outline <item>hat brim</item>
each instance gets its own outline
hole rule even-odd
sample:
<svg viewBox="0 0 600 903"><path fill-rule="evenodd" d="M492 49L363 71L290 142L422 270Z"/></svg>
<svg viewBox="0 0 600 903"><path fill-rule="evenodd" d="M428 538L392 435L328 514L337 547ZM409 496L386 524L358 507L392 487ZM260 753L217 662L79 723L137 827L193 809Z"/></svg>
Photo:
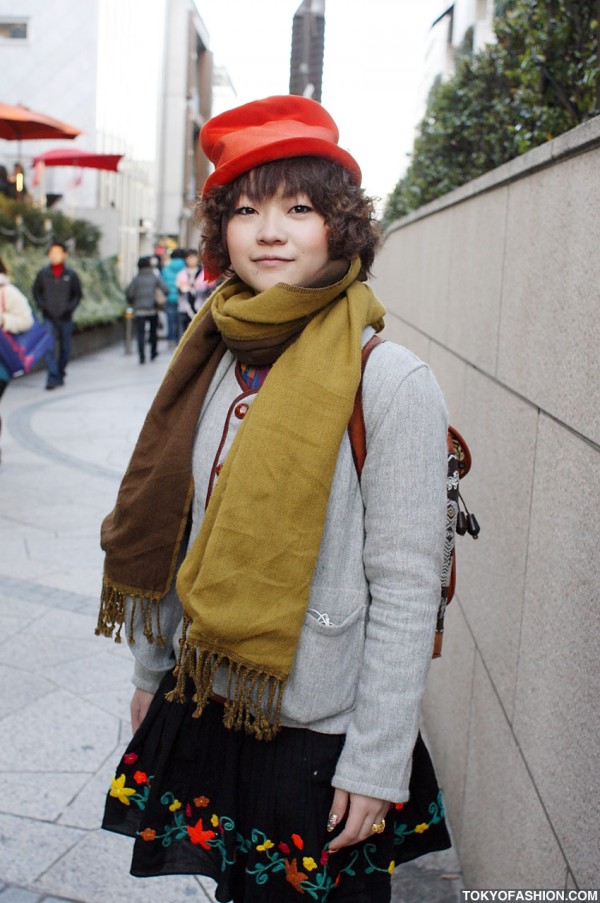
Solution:
<svg viewBox="0 0 600 903"><path fill-rule="evenodd" d="M314 156L324 158L339 164L349 171L359 186L363 175L358 164L350 154L330 141L311 136L296 136L276 140L269 144L264 144L237 156L218 167L205 181L202 191L203 196L216 186L229 184L242 174L262 164L282 159L305 156Z"/></svg>

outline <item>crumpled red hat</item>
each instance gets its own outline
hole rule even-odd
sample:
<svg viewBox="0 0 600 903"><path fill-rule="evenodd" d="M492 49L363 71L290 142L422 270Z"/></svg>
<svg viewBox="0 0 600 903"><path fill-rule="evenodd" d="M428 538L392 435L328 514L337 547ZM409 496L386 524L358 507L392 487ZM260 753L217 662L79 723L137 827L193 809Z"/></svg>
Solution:
<svg viewBox="0 0 600 903"><path fill-rule="evenodd" d="M361 170L350 154L338 146L339 132L334 120L318 102L296 94L270 97L245 104L216 116L205 123L200 134L201 145L207 157L215 165L215 170L207 179L203 188L203 196L214 186L228 184L243 173L261 164L279 159L300 156L318 156L337 162L351 172L358 185L361 181Z"/></svg>

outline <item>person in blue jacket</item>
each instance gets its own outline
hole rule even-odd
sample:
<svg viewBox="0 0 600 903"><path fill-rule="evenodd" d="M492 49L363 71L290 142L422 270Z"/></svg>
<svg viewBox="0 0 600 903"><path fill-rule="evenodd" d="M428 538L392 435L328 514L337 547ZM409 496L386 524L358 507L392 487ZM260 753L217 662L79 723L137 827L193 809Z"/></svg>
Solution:
<svg viewBox="0 0 600 903"><path fill-rule="evenodd" d="M175 248L172 253L170 260L161 272L161 277L167 285L169 289L167 297L166 309L168 329L167 338L169 344L172 348L178 343L180 336L180 331L178 307L178 289L176 283L177 275L186 265L185 261L186 249L180 248Z"/></svg>

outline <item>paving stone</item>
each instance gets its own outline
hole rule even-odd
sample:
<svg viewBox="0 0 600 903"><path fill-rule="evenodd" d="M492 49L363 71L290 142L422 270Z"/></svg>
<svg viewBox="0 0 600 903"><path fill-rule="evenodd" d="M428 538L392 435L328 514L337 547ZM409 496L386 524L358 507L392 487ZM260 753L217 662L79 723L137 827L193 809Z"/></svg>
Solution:
<svg viewBox="0 0 600 903"><path fill-rule="evenodd" d="M6 814L50 821L56 821L85 784L90 781L90 774L85 772L59 773L40 772L33 770L20 774L13 772L0 774L0 791L1 809ZM67 821L63 823L76 827L86 827L86 825L76 824Z"/></svg>
<svg viewBox="0 0 600 903"><path fill-rule="evenodd" d="M31 886L37 877L47 871L54 863L58 861L85 836L82 831L32 819L15 817L11 815L0 815L0 873L8 884Z"/></svg>
<svg viewBox="0 0 600 903"><path fill-rule="evenodd" d="M47 870L34 886L41 891L79 901L82 897L82 881L85 881L85 903L115 903L120 900L129 903L196 903L204 899L199 892L202 886L193 876L171 876L140 880L129 875L132 842L126 838L99 830L85 835L84 839ZM210 888L210 882L203 881L204 888ZM205 892L205 901L214 899Z"/></svg>
<svg viewBox="0 0 600 903"><path fill-rule="evenodd" d="M49 772L65 771L70 772L94 771L102 764L117 742L119 727L118 719L114 718L87 702L63 690L56 690L26 707L22 712L10 714L0 722L0 747L3 751L2 766L5 771L43 770Z"/></svg>
<svg viewBox="0 0 600 903"><path fill-rule="evenodd" d="M53 683L40 675L29 673L16 668L0 664L0 685L2 689L0 696L0 720L13 712L21 712L24 707L36 700L53 691L55 687ZM4 758L4 750L0 750L0 768Z"/></svg>
<svg viewBox="0 0 600 903"><path fill-rule="evenodd" d="M0 903L39 903L40 899L41 899L39 894L25 889L14 887L9 887L0 894Z"/></svg>

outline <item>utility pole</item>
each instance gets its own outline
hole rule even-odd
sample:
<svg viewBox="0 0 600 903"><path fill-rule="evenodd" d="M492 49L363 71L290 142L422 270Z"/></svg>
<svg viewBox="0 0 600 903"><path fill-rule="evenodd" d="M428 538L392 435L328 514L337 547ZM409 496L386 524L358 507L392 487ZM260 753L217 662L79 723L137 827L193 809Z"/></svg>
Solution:
<svg viewBox="0 0 600 903"><path fill-rule="evenodd" d="M325 0L303 0L293 17L291 62L290 60L290 93L309 97L317 101L321 102L325 25Z"/></svg>

